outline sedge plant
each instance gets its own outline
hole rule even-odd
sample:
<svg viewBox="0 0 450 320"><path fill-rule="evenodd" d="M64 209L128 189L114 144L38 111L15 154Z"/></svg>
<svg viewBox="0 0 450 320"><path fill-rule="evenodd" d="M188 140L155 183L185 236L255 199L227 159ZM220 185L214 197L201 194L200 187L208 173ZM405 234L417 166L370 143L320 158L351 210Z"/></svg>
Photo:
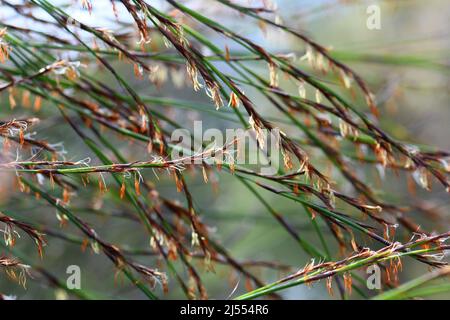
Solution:
<svg viewBox="0 0 450 320"><path fill-rule="evenodd" d="M395 198L374 182L373 173L398 174L403 188L431 190L431 186L450 193L448 151L399 139L379 124L385 115L370 85L346 62L371 60L380 63L442 68L437 63L405 57L394 58L331 51L305 33L282 22L271 5L243 5L241 1L217 0L203 1L233 17L258 26L262 33L272 30L285 34L301 48L295 53L273 51L218 17L180 0L153 1L135 0L76 1L72 4L46 0L14 1L1 0L0 8L12 16L0 18L0 92L2 96L0 173L1 185L0 223L4 238L0 258L1 282L8 278L25 287L28 281L42 283L60 298L98 299L112 296L102 285L72 289L46 260L56 246L75 248L84 255L94 252L93 262L79 267L96 272L128 290L137 298L160 299L171 297L208 300L210 289L220 283L222 298L248 299L261 298L283 299L287 290L301 286L323 285L333 297L389 299L421 297L449 291L449 285L432 285L428 283L449 275L446 259L449 220L418 202L406 202L400 191ZM197 178L221 198L229 180L239 185L265 213L252 218L254 227L266 224L280 229L291 244L288 254L304 253L295 264L235 255L220 234L223 223L214 231L216 216L200 203L205 194L199 190ZM249 131L261 150L266 145L262 132L280 131L277 147L282 165L271 175L236 161L236 139L198 151L190 144L177 144L170 138L174 129L190 129L191 112L206 124L224 124ZM380 267L384 293L367 294L364 269L373 265ZM400 275L404 259L433 270L423 276L403 283ZM241 217L247 215L248 208L231 198L228 206ZM69 13L72 5L83 9L90 22L84 22ZM423 227L423 220L433 216L442 230ZM107 7L107 27L101 26L94 17ZM271 250L262 243L251 242L252 252ZM179 159L171 157L178 147L191 154ZM178 99L170 92L181 87L185 95ZM285 203L296 214L286 214L278 203ZM231 286L223 286L230 274L234 276ZM356 167L372 173L362 178ZM37 257L28 249L31 242L36 247ZM120 230L113 234L105 225ZM236 232L243 243L246 235Z"/></svg>

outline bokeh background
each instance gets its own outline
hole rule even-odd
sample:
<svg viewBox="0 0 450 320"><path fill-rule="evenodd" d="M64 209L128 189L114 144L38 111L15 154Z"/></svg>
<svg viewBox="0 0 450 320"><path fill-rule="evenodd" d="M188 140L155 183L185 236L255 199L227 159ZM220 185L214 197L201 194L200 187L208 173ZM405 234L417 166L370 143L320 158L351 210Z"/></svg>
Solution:
<svg viewBox="0 0 450 320"><path fill-rule="evenodd" d="M280 16L285 24L304 32L323 45L330 47L334 56L354 68L369 84L375 93L382 115L381 127L398 139L450 150L450 2L445 0L339 1L278 0L277 4ZM302 267L310 260L245 187L227 174L217 173L218 190L204 183L200 172L188 172L188 179L197 207L205 222L211 227L210 233L238 258L245 260L269 260L292 266L294 270ZM61 279L65 279L67 265L79 265L82 271L82 285L84 290L98 294L98 298L144 298L126 281L115 283L113 266L103 255L96 255L88 250L82 253L79 246L50 238L43 261L39 259L31 242L19 240L16 250L34 265L42 265ZM190 7L198 9L275 52L302 56L306 48L296 40L270 28L263 30L256 24L207 0L203 1L185 1ZM135 224L124 219L110 219L108 214L120 214L122 203L117 200L104 201L99 212L95 214L85 209L93 203L85 203L82 193L71 202L72 209L90 222L104 238L137 249L148 249L148 242ZM417 199L408 194L404 176L396 176L387 171L383 182L376 171L357 165L354 170L383 190L390 201L415 201L421 197L424 205L434 208L444 218L438 225L430 219L415 218L429 230L444 231L449 230L448 195L438 187L431 192L417 191ZM35 129L39 137L58 143L64 141L64 147L73 159L82 159L89 156L79 138L63 124L58 115L44 105L35 115L43 120ZM42 203L38 206L7 189L11 177L1 174L0 210L12 212L19 218L32 218L40 223L57 226L54 209ZM135 88L145 95L198 101L200 107L211 103L206 96L196 94L188 87L174 83L175 76L168 74L167 81L157 88L135 80L130 67L116 64L122 75L135 83ZM28 281L26 290L0 275L0 291L14 295L21 299L44 299L67 298L63 293L47 286L39 278ZM204 278L210 297L216 299L227 298L238 281L237 292L245 292L245 283L227 268L217 266L216 273L205 274ZM278 211L283 213L306 239L320 245L311 224L302 209L267 193L261 192ZM154 104L159 109L189 128L195 120L203 120L204 127L224 129L237 126L236 122L224 120L196 110L185 110ZM94 10L91 16L75 1L65 9L75 17L88 23L121 31L111 20L111 10L109 0L94 1ZM298 286L282 293L287 299L330 299L323 282L310 286ZM173 181L162 176L159 181L151 174L145 177L157 184L160 193L183 201L182 195L177 194ZM381 8L381 30L367 30L367 5L376 4ZM414 261L405 260L401 280L405 281L427 272L427 267ZM0 119L30 115L33 111L20 109L10 110L6 95L0 101ZM113 140L123 150L137 150L134 154L137 159L145 153L136 146L130 146L127 141ZM0 3L0 21L21 23ZM262 268L255 271L268 281L277 279L280 273ZM182 293L172 280L167 298L182 298ZM220 44L234 47L207 29L199 29ZM136 259L150 265L157 263L154 258L137 255ZM75 229L69 226L59 231L77 234ZM254 66L263 75L268 70L263 66ZM105 72L96 70L96 76L106 79ZM332 248L337 251L331 235L327 240ZM161 0L158 4L162 9L168 6ZM281 83L287 87L291 86L280 77ZM309 69L306 64L298 62L302 68ZM443 293L437 298L450 298ZM251 89L246 89L246 94L252 94ZM223 110L224 116L233 116ZM32 29L40 26L26 25Z"/></svg>

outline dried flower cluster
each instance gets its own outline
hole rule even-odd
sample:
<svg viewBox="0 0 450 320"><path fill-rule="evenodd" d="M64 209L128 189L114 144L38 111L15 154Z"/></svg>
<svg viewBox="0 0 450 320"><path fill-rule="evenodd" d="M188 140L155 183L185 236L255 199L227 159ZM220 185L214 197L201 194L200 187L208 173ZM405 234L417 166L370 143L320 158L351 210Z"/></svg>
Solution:
<svg viewBox="0 0 450 320"><path fill-rule="evenodd" d="M0 63L4 63L9 57L11 49L6 40L4 39L7 31L7 28L2 28L4 29L0 29Z"/></svg>

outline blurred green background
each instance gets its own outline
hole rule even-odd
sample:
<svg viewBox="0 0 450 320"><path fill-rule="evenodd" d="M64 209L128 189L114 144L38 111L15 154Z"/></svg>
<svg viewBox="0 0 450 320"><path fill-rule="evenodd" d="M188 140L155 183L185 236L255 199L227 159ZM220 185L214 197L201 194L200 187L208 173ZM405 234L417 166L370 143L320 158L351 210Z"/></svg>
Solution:
<svg viewBox="0 0 450 320"><path fill-rule="evenodd" d="M450 22L450 2L445 0L417 1L280 1L278 7L280 16L287 25L304 32L323 45L332 48L332 55L350 65L368 82L376 96L382 116L381 127L399 139L450 150ZM220 186L217 191L203 181L201 172L187 172L188 182L195 199L196 206L204 222L211 227L210 233L238 259L276 261L293 267L294 271L308 263L309 259L244 185L225 172L216 174ZM14 249L34 265L42 265L61 279L66 279L66 267L73 264L81 267L83 289L94 294L100 291L99 298L144 298L125 280L121 283L115 283L113 266L102 254L97 255L88 250L83 254L78 246L50 237L44 259L40 260L32 243L23 237ZM105 239L137 249L148 249L149 245L141 226L121 218L108 218L108 214L117 214L127 209L120 200L106 198L101 209L105 214L100 216L83 209L92 203L85 203L89 195L82 190L72 201L71 207L93 226ZM296 40L269 28L264 32L252 21L243 19L207 1L185 1L193 8L199 8L212 17L220 17L223 23L275 52L303 54L305 47ZM85 158L90 155L81 141L60 119L50 105L34 114L42 120L34 129L39 137L55 143L62 141L72 160ZM1 174L1 183L4 187L0 196L0 211L12 212L17 217L58 227L54 209L40 201L39 206L8 190L11 177ZM160 89L134 79L133 72L128 66L116 64L122 75L134 82L137 89L144 95L185 99L203 104L211 104L206 96L194 93L189 87L176 88L170 79ZM262 190L262 195L295 226L300 234L313 244L321 245L310 222L302 208ZM204 280L211 299L226 299L240 279L236 293L245 291L245 281L233 272L218 265L215 273L203 273ZM44 281L29 279L26 290L1 275L0 280L0 291L24 299L43 299L66 298L60 292L46 286ZM437 187L433 192L418 191L418 196L426 200L425 205L435 208L445 219L439 224L416 215L416 219L429 230L444 231L449 230L448 195ZM154 105L187 127L192 127L193 120L203 120L204 126L225 129L238 125L201 112ZM414 200L407 192L405 177L401 175L397 177L387 172L385 180L378 185L389 200L404 203ZM311 286L299 286L283 292L283 297L290 299L330 299L323 282ZM159 181L150 173L144 177L156 184L160 193L184 201L182 195L177 193L173 181L161 173ZM402 282L427 272L427 267L411 259L406 259L400 275ZM10 111L7 96L3 95L0 104L0 119L30 116L34 111L19 108ZM367 15L366 10L371 3L381 7L381 30L368 30L366 26ZM111 139L134 160L147 155L142 147L132 145L111 135ZM354 168L367 181L379 181L377 171L359 165ZM267 281L274 281L280 276L279 272L266 269L253 269ZM169 292L164 298L183 298L175 281L171 281ZM158 262L152 257L136 256L137 260L151 266ZM87 14L74 5L68 11L90 20ZM108 7L109 0L94 1L94 8ZM330 235L327 240L332 252L337 252L337 246ZM71 225L59 231L73 234L79 234ZM267 73L266 67L255 65L262 74ZM200 30L213 39L216 35L207 30ZM106 79L104 72L97 72L97 76ZM0 5L1 20L6 15ZM328 229L318 220L327 235ZM308 69L305 63L299 62L302 68ZM336 181L345 189L344 181ZM268 109L261 103L261 112ZM289 87L280 76L283 86ZM245 93L253 94L249 87ZM449 294L437 298L450 298ZM368 296L376 294L373 290ZM219 37L216 42L224 41ZM102 14L95 10L93 14Z"/></svg>

